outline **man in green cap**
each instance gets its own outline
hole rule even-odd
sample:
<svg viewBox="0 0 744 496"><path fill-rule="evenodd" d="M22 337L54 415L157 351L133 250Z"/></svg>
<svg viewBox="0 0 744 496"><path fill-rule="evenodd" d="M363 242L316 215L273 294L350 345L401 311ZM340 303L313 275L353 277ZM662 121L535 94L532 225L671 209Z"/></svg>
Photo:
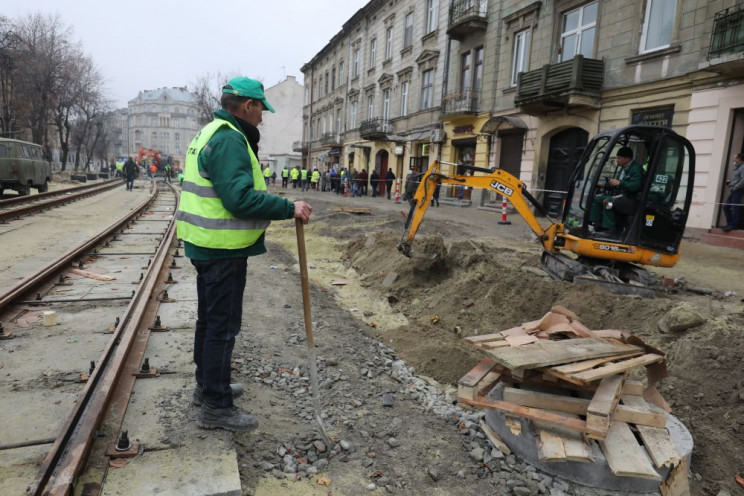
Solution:
<svg viewBox="0 0 744 496"><path fill-rule="evenodd" d="M201 129L188 147L185 162L181 199L176 219L179 238L183 240L185 253L196 269L198 306L194 346L194 354L196 387L193 396L193 404L202 406L196 420L199 427L210 429L220 428L235 431L249 431L258 425L256 418L237 409L232 399L242 393L242 386L231 383L232 350L241 326L243 298L247 276L247 258L267 252L264 245L265 231L271 220L296 218L308 223L313 208L305 202L291 202L281 197L267 194L266 183L257 157L260 134L258 128L264 111L275 112L265 97L262 83L246 77L235 77L222 89L221 108L214 113L214 120ZM255 302L256 307L263 303Z"/></svg>

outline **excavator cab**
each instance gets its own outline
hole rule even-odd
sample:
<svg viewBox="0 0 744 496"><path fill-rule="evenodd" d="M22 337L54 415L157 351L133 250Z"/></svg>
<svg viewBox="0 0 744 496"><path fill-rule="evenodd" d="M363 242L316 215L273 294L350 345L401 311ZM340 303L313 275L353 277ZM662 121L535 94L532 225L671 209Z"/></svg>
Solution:
<svg viewBox="0 0 744 496"><path fill-rule="evenodd" d="M563 222L568 236L606 242L618 251L641 249L649 250L660 262L663 253L676 259L688 216L692 197L692 181L694 176L695 154L692 146L688 140L665 127L637 125L601 133L593 138L585 150L572 175L563 216ZM610 179L621 177L616 153L622 148L633 150L633 160L642 166L643 178L640 190L632 195L607 186ZM616 227L612 230L601 230L590 221L609 214L614 217ZM592 209L606 209L612 212L593 212ZM653 265L670 266L665 263L654 263L650 260Z"/></svg>

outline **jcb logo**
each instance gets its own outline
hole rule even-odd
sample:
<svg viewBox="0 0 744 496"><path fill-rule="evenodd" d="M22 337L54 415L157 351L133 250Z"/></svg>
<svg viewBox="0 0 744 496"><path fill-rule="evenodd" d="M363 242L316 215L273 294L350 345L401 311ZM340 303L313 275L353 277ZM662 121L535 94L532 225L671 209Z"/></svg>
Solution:
<svg viewBox="0 0 744 496"><path fill-rule="evenodd" d="M490 187L496 190L502 194L511 197L514 192L512 188L510 188L503 184L495 180L491 182Z"/></svg>

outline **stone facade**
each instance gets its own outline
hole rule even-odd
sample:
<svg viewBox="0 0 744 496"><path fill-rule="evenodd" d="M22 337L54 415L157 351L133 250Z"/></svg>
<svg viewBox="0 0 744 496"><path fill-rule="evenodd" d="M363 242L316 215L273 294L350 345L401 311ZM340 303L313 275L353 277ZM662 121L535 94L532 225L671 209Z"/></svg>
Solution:
<svg viewBox="0 0 744 496"><path fill-rule="evenodd" d="M185 88L178 87L141 91L137 97L128 102L128 141L125 154L133 157L137 156L140 147L155 149L166 155L170 155L182 165L186 149L199 128L198 121L198 110L196 97ZM126 146L121 142L122 150Z"/></svg>
<svg viewBox="0 0 744 496"><path fill-rule="evenodd" d="M731 155L744 148L744 85L744 46L730 42L743 39L744 11L736 0L619 0L610 2L579 0L453 0L449 2L390 1L371 1L346 22L340 32L303 69L307 88L304 112L303 140L298 146L309 165L379 168L381 153L399 177L437 157L448 173L455 169L451 164L468 163L482 168L503 168L520 178L552 213L559 214L569 175L588 140L599 132L638 123L664 124L692 141L697 155L693 204L687 227L706 228L719 224ZM421 109L423 72L433 68L431 108ZM460 204L485 206L499 199L488 193L469 192ZM326 90L329 75L344 61L344 76ZM428 34L429 7L436 4L438 26ZM405 35L406 15L413 13L412 36ZM405 93L409 96L408 112L403 117L400 104ZM392 26L392 50L387 49L388 30ZM457 194L453 191L442 191L443 198Z"/></svg>

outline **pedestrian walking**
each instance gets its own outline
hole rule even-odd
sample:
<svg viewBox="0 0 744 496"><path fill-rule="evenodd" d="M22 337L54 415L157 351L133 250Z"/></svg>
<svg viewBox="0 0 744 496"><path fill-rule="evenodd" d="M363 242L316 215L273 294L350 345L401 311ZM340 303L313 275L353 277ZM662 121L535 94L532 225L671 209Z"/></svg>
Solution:
<svg viewBox="0 0 744 496"><path fill-rule="evenodd" d="M732 164L734 168L731 180L727 181L730 191L724 206L724 212L727 223L722 230L727 232L738 228L741 209L742 199L744 192L744 166L741 165L744 163L744 154L738 153L733 157Z"/></svg>
<svg viewBox="0 0 744 496"><path fill-rule="evenodd" d="M222 89L221 108L214 113L214 120L199 131L189 146L186 158L182 194L176 218L178 237L184 241L184 251L197 271L197 315L194 345L194 354L196 387L193 394L193 403L202 406L196 421L199 427L210 429L219 428L234 431L249 431L259 424L255 417L236 408L232 399L243 390L230 382L233 346L242 325L243 298L247 277L247 258L265 253L265 232L271 220L296 218L308 223L313 208L302 200L294 203L279 196L269 195L257 156L260 133L258 128L264 111L275 112L264 95L263 83L246 77L235 77ZM264 304L256 301L250 303L254 308Z"/></svg>
<svg viewBox="0 0 744 496"><path fill-rule="evenodd" d="M289 171L286 167L286 166L282 169L281 174L282 181L281 186L284 189L286 189L288 185Z"/></svg>
<svg viewBox="0 0 744 496"><path fill-rule="evenodd" d="M393 183L396 178L395 174L393 173L391 169L388 169L385 175L385 182L386 186L387 198L389 201L391 198L391 192Z"/></svg>
<svg viewBox="0 0 744 496"><path fill-rule="evenodd" d="M379 184L380 177L376 169L371 173L370 178L370 184L372 191L372 196L373 198L378 196L378 192Z"/></svg>
<svg viewBox="0 0 744 496"><path fill-rule="evenodd" d="M126 178L126 189L131 191L133 188L133 183L137 172L137 168L136 164L132 158L129 156L123 166L123 172Z"/></svg>

